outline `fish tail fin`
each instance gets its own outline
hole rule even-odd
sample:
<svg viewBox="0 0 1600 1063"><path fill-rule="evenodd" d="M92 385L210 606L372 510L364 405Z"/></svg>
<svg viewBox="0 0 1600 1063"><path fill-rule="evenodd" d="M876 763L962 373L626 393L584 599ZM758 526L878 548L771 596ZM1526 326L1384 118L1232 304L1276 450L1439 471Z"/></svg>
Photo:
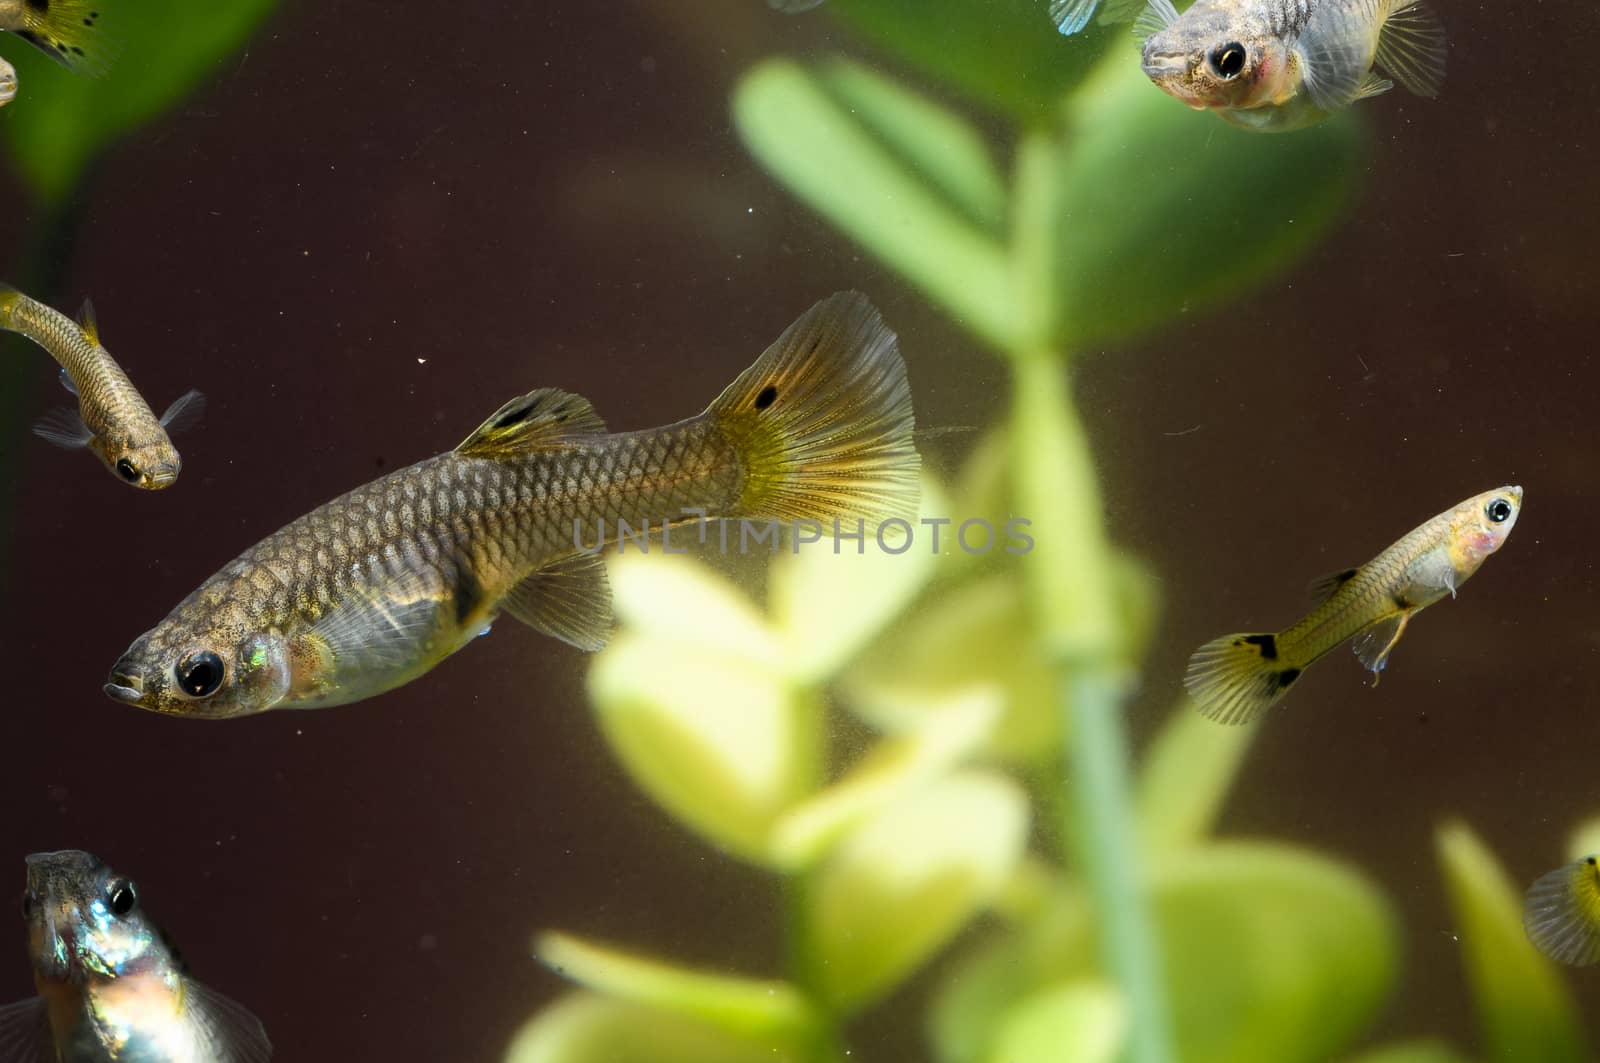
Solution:
<svg viewBox="0 0 1600 1063"><path fill-rule="evenodd" d="M16 34L52 58L74 70L94 76L103 74L110 61L111 49L98 26L103 0L22 0L22 26Z"/></svg>
<svg viewBox="0 0 1600 1063"><path fill-rule="evenodd" d="M1375 63L1412 94L1429 98L1436 97L1442 88L1446 70L1446 39L1444 27L1437 15L1421 0L1389 0L1384 20L1379 32Z"/></svg>
<svg viewBox="0 0 1600 1063"><path fill-rule="evenodd" d="M1225 724L1243 724L1256 720L1279 699L1300 676L1302 669L1281 658L1277 644L1277 636L1270 634L1234 633L1215 639L1199 648L1190 658L1184 684L1201 715Z"/></svg>
<svg viewBox="0 0 1600 1063"><path fill-rule="evenodd" d="M914 419L905 366L895 336L869 301L858 292L831 295L804 313L706 409L705 416L736 449L744 469L743 482L734 515L779 520L808 520L914 518L919 495L919 456L913 445Z"/></svg>
<svg viewBox="0 0 1600 1063"><path fill-rule="evenodd" d="M1589 965L1600 961L1600 863L1594 855L1550 872L1536 881L1526 894L1524 906L1524 927L1531 942L1542 952L1554 960L1571 965Z"/></svg>

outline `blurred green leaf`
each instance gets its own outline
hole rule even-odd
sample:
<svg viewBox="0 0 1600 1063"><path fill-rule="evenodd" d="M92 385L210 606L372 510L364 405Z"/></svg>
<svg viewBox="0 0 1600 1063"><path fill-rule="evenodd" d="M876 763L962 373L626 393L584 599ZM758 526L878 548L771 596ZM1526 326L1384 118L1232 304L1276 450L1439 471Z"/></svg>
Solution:
<svg viewBox="0 0 1600 1063"><path fill-rule="evenodd" d="M1019 788L1003 776L961 772L903 796L852 834L804 885L801 912L800 959L809 985L835 1009L852 1012L886 993L947 943L998 891L1022 854L1028 827L1028 803Z"/></svg>
<svg viewBox="0 0 1600 1063"><path fill-rule="evenodd" d="M1137 62L1118 52L1109 56L1073 97L1059 193L1059 248L1054 267L1062 303L1055 314L1068 349L1082 349L1129 337L1222 300L1274 275L1325 233L1349 199L1363 144L1358 118L1347 112L1311 129L1281 136L1249 133L1184 107L1151 85Z"/></svg>
<svg viewBox="0 0 1600 1063"><path fill-rule="evenodd" d="M1146 859L1154 863L1169 859L1182 859L1182 850L1204 840L1210 833L1255 734L1256 727L1221 727L1197 713L1185 698L1171 714L1146 756L1138 783L1137 816Z"/></svg>
<svg viewBox="0 0 1600 1063"><path fill-rule="evenodd" d="M1349 1063L1470 1063L1469 1059L1444 1042L1435 1040L1419 1040L1388 1046L1366 1053L1349 1061Z"/></svg>
<svg viewBox="0 0 1600 1063"><path fill-rule="evenodd" d="M1600 816L1582 822L1574 830L1569 840L1567 854L1569 860L1576 861L1600 852Z"/></svg>
<svg viewBox="0 0 1600 1063"><path fill-rule="evenodd" d="M803 1049L757 1040L743 1039L704 1024L640 1006L587 993L571 994L542 1011L516 1034L505 1056L505 1063L808 1063L816 1057Z"/></svg>
<svg viewBox="0 0 1600 1063"><path fill-rule="evenodd" d="M1450 822L1436 833L1436 846L1459 935L1466 975L1483 1029L1487 1058L1505 1063L1537 1060L1541 1063L1567 1063L1590 1059L1573 1002L1558 972L1526 938L1521 915L1521 896L1491 852L1465 823Z"/></svg>
<svg viewBox="0 0 1600 1063"><path fill-rule="evenodd" d="M760 612L738 588L702 563L682 556L657 553L645 555L630 552L612 556L609 567L615 613L622 627L651 638L738 657L776 671L787 666L777 634L770 630Z"/></svg>
<svg viewBox="0 0 1600 1063"><path fill-rule="evenodd" d="M57 202L70 192L95 154L117 137L162 113L204 80L224 70L224 60L236 50L274 6L273 0L125 0L106 4L100 27L114 53L104 77L94 78L70 72L21 42L7 54L19 71L19 98L7 108L3 126L14 164L41 200Z"/></svg>
<svg viewBox="0 0 1600 1063"><path fill-rule="evenodd" d="M1024 1061L1058 1061L1062 1063L1113 1063L1120 1055L1127 1032L1128 1012L1120 995L1108 985L1096 982L1077 982L1051 986L1034 993L1010 1008L1000 1020L998 1035L987 1056L989 1063L1020 1063Z"/></svg>
<svg viewBox="0 0 1600 1063"><path fill-rule="evenodd" d="M833 94L825 77L787 60L770 60L755 67L740 80L733 97L734 121L750 152L791 192L866 249L892 266L971 330L1004 350L1014 334L1010 266L997 241L972 221L902 154L905 144L926 142L928 130L895 128L887 132L870 125L871 120L907 121L905 107L881 107L858 114Z"/></svg>

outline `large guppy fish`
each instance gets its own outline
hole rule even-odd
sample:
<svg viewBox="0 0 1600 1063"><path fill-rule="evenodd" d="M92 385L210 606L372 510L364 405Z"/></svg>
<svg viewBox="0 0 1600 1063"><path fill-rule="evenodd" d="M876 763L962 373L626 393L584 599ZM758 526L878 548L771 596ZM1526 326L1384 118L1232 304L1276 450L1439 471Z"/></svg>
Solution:
<svg viewBox="0 0 1600 1063"><path fill-rule="evenodd" d="M1318 606L1293 626L1277 633L1241 633L1225 635L1202 646L1190 659L1185 684L1201 714L1225 724L1252 722L1278 701L1312 663L1352 637L1357 657L1377 678L1411 618L1420 610L1457 590L1506 541L1520 513L1523 494L1521 487L1507 486L1472 497L1422 524L1365 565L1333 575L1312 585Z"/></svg>
<svg viewBox="0 0 1600 1063"><path fill-rule="evenodd" d="M1159 88L1193 108L1211 110L1238 127L1261 132L1289 131L1311 125L1355 101L1386 93L1397 82L1417 96L1436 97L1445 76L1445 35L1437 17L1419 0L1198 0L1180 16L1169 0L1152 0L1135 26L1144 35L1143 70Z"/></svg>
<svg viewBox="0 0 1600 1063"><path fill-rule="evenodd" d="M181 459L168 434L192 422L203 409L203 395L194 389L174 401L159 420L121 368L100 343L92 305L86 300L78 322L8 286L0 285L0 328L31 338L60 364L62 384L78 399L78 410L62 409L42 419L33 431L43 438L64 448L89 448L120 480L145 489L162 489L174 483L181 469Z"/></svg>
<svg viewBox="0 0 1600 1063"><path fill-rule="evenodd" d="M104 691L117 700L162 713L203 718L234 717L272 709L325 707L362 700L418 678L479 634L502 612L586 651L603 646L611 626L610 592L597 540L615 542L618 519L655 529L689 522L688 508L719 517L830 522L914 513L918 470L909 387L895 337L864 296L841 292L808 310L700 415L663 428L610 435L586 399L554 389L538 389L503 405L454 450L384 476L312 511L245 552L179 604L162 623L136 640L112 670Z"/></svg>
<svg viewBox="0 0 1600 1063"><path fill-rule="evenodd" d="M0 1063L266 1063L273 1053L260 1022L243 1007L192 980L161 930L145 915L136 886L85 851L64 851L27 856L27 883L22 904L38 997L0 1008Z"/></svg>

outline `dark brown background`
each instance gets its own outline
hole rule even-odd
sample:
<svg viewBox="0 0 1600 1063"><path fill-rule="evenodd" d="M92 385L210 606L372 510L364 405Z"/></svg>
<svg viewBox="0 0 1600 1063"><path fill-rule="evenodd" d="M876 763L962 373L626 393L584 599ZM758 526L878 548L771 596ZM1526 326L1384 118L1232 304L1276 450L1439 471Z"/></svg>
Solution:
<svg viewBox="0 0 1600 1063"><path fill-rule="evenodd" d="M764 53L852 46L825 16L772 16L759 1L430 5L292 3L191 103L114 151L90 187L60 302L94 296L106 339L158 408L191 385L207 391L211 411L181 443L188 465L174 491L143 495L12 427L14 544L4 620L0 868L39 848L87 847L134 874L202 977L259 1012L285 1059L495 1060L513 1029L561 986L528 957L534 928L565 927L729 970L777 970L773 894L762 877L710 853L644 801L603 747L582 699L580 658L511 624L399 693L336 711L209 725L166 721L112 704L97 689L125 644L240 549L316 504L384 470L448 448L508 396L547 383L584 393L618 429L658 424L697 410L804 306L839 287L868 290L903 337L923 423L989 423L1004 409L1004 375L970 340L776 189L739 148L724 103L733 77ZM1527 488L1526 511L1511 544L1464 592L1416 625L1376 694L1354 664L1325 664L1265 730L1227 816L1226 829L1320 844L1379 877L1406 917L1408 971L1382 1030L1475 1039L1430 842L1440 817L1464 813L1524 880L1555 864L1574 820L1596 812L1595 401L1596 266L1594 21L1580 4L1443 4L1453 34L1451 85L1437 104L1394 95L1364 106L1375 144L1358 207L1329 243L1247 300L1086 362L1079 387L1102 467L1114 534L1162 574L1168 608L1131 727L1142 741L1169 707L1189 648L1222 630L1288 621L1309 577L1357 562L1458 497L1510 481ZM858 1055L911 1059L919 1002L904 1000L856 1037ZM17 341L3 354L33 360L23 405L30 418L62 400L50 362ZM21 187L4 185L0 256L14 267L30 215ZM0 1000L31 992L20 931L0 972ZM1600 1005L1596 975L1573 976L1582 1000Z"/></svg>

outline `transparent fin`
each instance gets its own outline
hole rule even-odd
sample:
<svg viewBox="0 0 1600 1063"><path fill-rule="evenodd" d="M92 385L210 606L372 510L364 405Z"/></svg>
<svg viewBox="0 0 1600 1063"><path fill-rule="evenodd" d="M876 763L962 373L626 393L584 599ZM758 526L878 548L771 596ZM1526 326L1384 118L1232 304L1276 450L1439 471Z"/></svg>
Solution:
<svg viewBox="0 0 1600 1063"><path fill-rule="evenodd" d="M441 633L441 611L450 608L450 597L416 572L391 573L381 586L363 592L354 591L309 629L306 635L328 655L345 681L357 672L402 673L416 666Z"/></svg>
<svg viewBox="0 0 1600 1063"><path fill-rule="evenodd" d="M68 449L82 449L94 438L76 409L63 407L50 411L37 421L32 430L34 434L57 446Z"/></svg>
<svg viewBox="0 0 1600 1063"><path fill-rule="evenodd" d="M537 572L517 585L501 604L502 611L539 631L586 651L598 651L609 641L614 625L611 594L604 557L599 554L577 556Z"/></svg>
<svg viewBox="0 0 1600 1063"><path fill-rule="evenodd" d="M1374 623L1355 637L1351 648L1364 667L1374 673L1373 686L1378 685L1379 675L1384 668L1393 649L1403 634L1414 610L1406 610Z"/></svg>
<svg viewBox="0 0 1600 1063"><path fill-rule="evenodd" d="M1314 104L1323 112L1332 112L1348 105L1355 99L1370 68L1370 21L1362 16L1364 8L1349 8L1335 3L1322 3L1314 8L1314 13L1301 34L1297 46L1304 83Z"/></svg>
<svg viewBox="0 0 1600 1063"><path fill-rule="evenodd" d="M1177 21L1179 14L1170 0L1150 0L1134 21L1133 27L1134 34L1141 40L1148 38L1170 26Z"/></svg>
<svg viewBox="0 0 1600 1063"><path fill-rule="evenodd" d="M191 980L186 983L189 1014L194 1021L198 1038L211 1053L204 1058L220 1063L268 1063L272 1055L272 1047L262 1024L249 1010L227 997Z"/></svg>
<svg viewBox="0 0 1600 1063"><path fill-rule="evenodd" d="M1099 9L1098 23L1102 25L1120 24L1134 21L1147 6L1147 0L1103 0Z"/></svg>
<svg viewBox="0 0 1600 1063"><path fill-rule="evenodd" d="M1419 0L1396 0L1381 28L1377 44L1376 63L1397 82L1418 97L1435 98L1442 88L1446 70L1446 38L1443 26L1434 12Z"/></svg>
<svg viewBox="0 0 1600 1063"><path fill-rule="evenodd" d="M96 314L91 300L86 297L80 308L77 320L85 338L91 343L100 346L99 331Z"/></svg>
<svg viewBox="0 0 1600 1063"><path fill-rule="evenodd" d="M1314 603L1318 605L1325 603L1346 583L1357 575L1359 569L1351 568L1322 577L1312 582L1309 589L1310 596Z"/></svg>
<svg viewBox="0 0 1600 1063"><path fill-rule="evenodd" d="M48 1023L47 1003L40 997L0 1006L0 1063L56 1063L57 1058Z"/></svg>
<svg viewBox="0 0 1600 1063"><path fill-rule="evenodd" d="M1280 659L1275 635L1264 633L1235 633L1215 639L1201 647L1190 659L1184 684L1201 715L1225 724L1242 724L1256 720L1281 698L1302 673L1302 669Z"/></svg>
<svg viewBox="0 0 1600 1063"><path fill-rule="evenodd" d="M64 389L76 398L79 394L76 383L64 367L59 370L59 381Z"/></svg>
<svg viewBox="0 0 1600 1063"><path fill-rule="evenodd" d="M1355 99L1357 101L1381 95L1393 89L1395 83L1373 72L1369 72L1358 89Z"/></svg>
<svg viewBox="0 0 1600 1063"><path fill-rule="evenodd" d="M197 389L191 389L172 403L162 415L160 419L162 426L170 432L182 432L194 426L203 414L205 407L205 396Z"/></svg>
<svg viewBox="0 0 1600 1063"><path fill-rule="evenodd" d="M1585 966L1600 962L1600 866L1595 855L1552 871L1538 879L1527 892L1524 905L1524 927L1531 942L1542 952L1554 960L1568 965Z"/></svg>
<svg viewBox="0 0 1600 1063"><path fill-rule="evenodd" d="M580 396L554 388L541 388L509 401L493 414L456 448L456 452L468 456L495 458L505 458L561 445L571 437L605 433L606 427L589 402Z"/></svg>
<svg viewBox="0 0 1600 1063"><path fill-rule="evenodd" d="M1098 0L1050 0L1049 9L1049 17L1062 35L1072 35L1083 29L1093 15Z"/></svg>

